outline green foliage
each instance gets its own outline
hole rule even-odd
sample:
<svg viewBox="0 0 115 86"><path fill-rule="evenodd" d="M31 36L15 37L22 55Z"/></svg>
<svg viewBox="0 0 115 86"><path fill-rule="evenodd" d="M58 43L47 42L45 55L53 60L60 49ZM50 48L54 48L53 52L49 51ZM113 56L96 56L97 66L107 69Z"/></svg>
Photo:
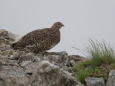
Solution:
<svg viewBox="0 0 115 86"><path fill-rule="evenodd" d="M89 71L86 71L80 70L76 72L76 74L77 80L81 82L81 83L85 83L85 78L89 76L90 76L90 75Z"/></svg>
<svg viewBox="0 0 115 86"><path fill-rule="evenodd" d="M81 66L81 69L80 66L76 66L77 70L76 69L76 74L77 80L81 82L81 83L85 83L85 78L88 77L99 77L97 78L102 77L103 77L105 81L107 80L109 72L109 70L105 68L101 68L92 66L87 67L89 66L86 67L88 68Z"/></svg>
<svg viewBox="0 0 115 86"><path fill-rule="evenodd" d="M109 66L113 69L115 69L115 63L113 63Z"/></svg>
<svg viewBox="0 0 115 86"><path fill-rule="evenodd" d="M115 62L115 57L114 59L115 55L114 50L110 44L105 43L105 41L104 41L101 43L97 42L99 41L94 42L94 41L90 39L89 42L90 42L90 46L86 48L87 57L91 59L93 61L93 65L97 66L102 64L100 63L110 64L114 62Z"/></svg>
<svg viewBox="0 0 115 86"><path fill-rule="evenodd" d="M82 62L76 65L74 68L76 71L76 76L77 80L78 80L83 83L85 83L85 78L88 77L103 77L105 81L107 80L109 72L111 69L115 69L115 55L113 47L109 46L111 45L104 42L104 41L101 43L97 42L99 41L94 42L94 41L90 39L89 42L90 44L87 48L86 46L86 51L85 51L87 55L88 60Z"/></svg>

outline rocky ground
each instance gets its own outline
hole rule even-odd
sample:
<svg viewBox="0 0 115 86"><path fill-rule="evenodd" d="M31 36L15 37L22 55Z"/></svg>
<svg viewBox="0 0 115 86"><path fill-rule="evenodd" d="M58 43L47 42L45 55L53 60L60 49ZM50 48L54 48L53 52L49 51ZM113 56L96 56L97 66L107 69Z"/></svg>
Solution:
<svg viewBox="0 0 115 86"><path fill-rule="evenodd" d="M65 51L61 52L50 52L44 55L40 54L35 54L26 49L22 51L18 50L14 50L11 48L11 44L15 41L17 40L17 36L12 33L5 30L0 30L0 86L86 86L77 81L75 77L75 72L73 68L73 66L74 66L80 62L85 60L87 59L78 55L68 55ZM108 81L107 81L106 85L103 79L104 78L94 78L88 77L85 79L87 86L110 86L115 86L115 70L112 70L109 75Z"/></svg>
<svg viewBox="0 0 115 86"><path fill-rule="evenodd" d="M44 55L40 54L35 54L26 49L23 51L18 50L14 50L11 48L11 44L15 41L17 37L12 33L5 30L0 30L0 86L81 86L80 82L76 81L75 76L75 72L73 68L73 66L81 61L85 60L85 58L77 55L68 55L65 51L61 52L50 52Z"/></svg>

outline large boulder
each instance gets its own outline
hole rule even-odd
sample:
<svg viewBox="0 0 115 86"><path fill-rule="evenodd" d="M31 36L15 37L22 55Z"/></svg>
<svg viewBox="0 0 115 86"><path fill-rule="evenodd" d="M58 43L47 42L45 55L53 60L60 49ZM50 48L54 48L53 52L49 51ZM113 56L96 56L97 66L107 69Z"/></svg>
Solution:
<svg viewBox="0 0 115 86"><path fill-rule="evenodd" d="M76 86L78 83L74 77L70 76L66 73L65 73L59 69L59 67L52 64L46 61L43 61L40 66L35 72L32 76L28 84L28 85L31 84L31 86Z"/></svg>

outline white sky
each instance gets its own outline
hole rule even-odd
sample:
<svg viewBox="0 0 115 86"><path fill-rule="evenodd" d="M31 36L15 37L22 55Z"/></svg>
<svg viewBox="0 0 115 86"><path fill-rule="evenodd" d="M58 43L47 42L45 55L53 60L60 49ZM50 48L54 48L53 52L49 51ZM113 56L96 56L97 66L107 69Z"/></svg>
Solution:
<svg viewBox="0 0 115 86"><path fill-rule="evenodd" d="M114 40L115 34L115 0L0 0L0 29L5 29L16 34L22 35L22 36L29 32L33 30L38 29L49 27L51 27L53 23L59 21L61 22L66 26L61 29L61 42L50 51L54 51L57 52L62 51L66 51L70 54L74 54L83 55L78 50L71 48L74 47L81 49L79 50L84 50L84 45L87 46L89 38L100 41L104 39L106 42L110 42L113 46L115 43L115 38Z"/></svg>

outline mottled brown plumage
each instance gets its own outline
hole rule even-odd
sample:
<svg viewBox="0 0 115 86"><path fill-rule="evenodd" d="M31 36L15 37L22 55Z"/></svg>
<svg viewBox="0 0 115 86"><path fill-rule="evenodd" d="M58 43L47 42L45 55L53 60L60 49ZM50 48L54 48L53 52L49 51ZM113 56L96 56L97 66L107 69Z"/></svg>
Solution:
<svg viewBox="0 0 115 86"><path fill-rule="evenodd" d="M53 24L51 28L38 29L26 34L26 35L21 38L18 42L12 44L11 46L15 49L21 49L25 48L25 47L29 49L33 52L36 53L43 52L52 48L60 42L60 31L59 31L62 26L64 26L61 22L57 22Z"/></svg>

